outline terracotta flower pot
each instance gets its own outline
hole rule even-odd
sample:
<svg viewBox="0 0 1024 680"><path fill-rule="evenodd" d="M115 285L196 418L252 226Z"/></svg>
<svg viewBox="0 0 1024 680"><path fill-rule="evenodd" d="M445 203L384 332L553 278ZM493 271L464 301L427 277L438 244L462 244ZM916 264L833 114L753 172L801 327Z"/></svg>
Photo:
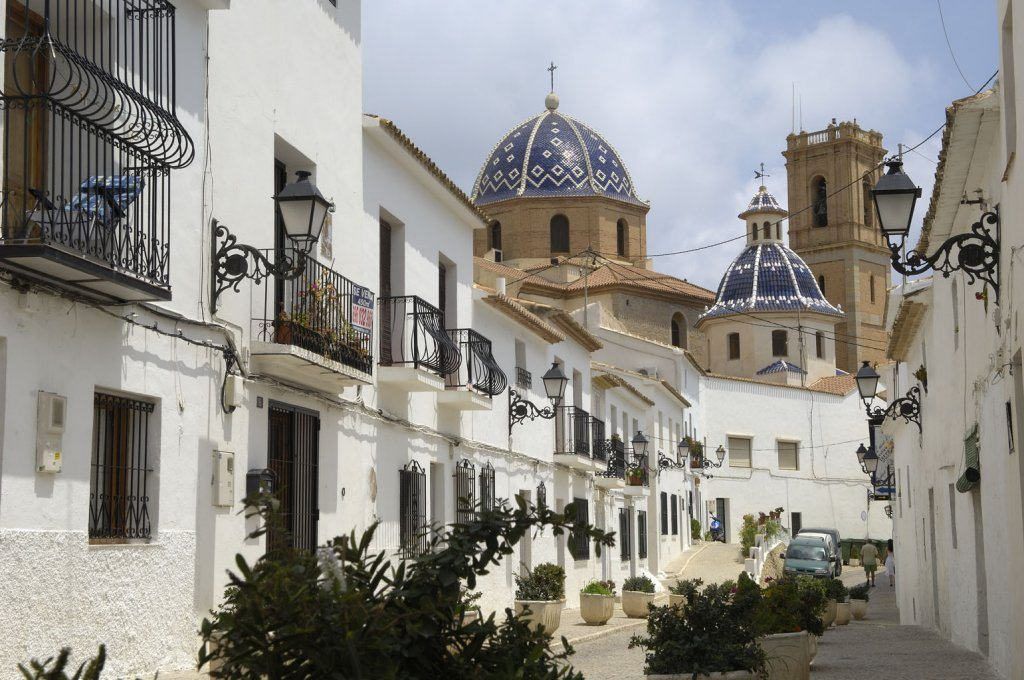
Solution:
<svg viewBox="0 0 1024 680"><path fill-rule="evenodd" d="M850 604L852 617L856 620L862 620L866 617L867 609L867 600L851 599Z"/></svg>
<svg viewBox="0 0 1024 680"><path fill-rule="evenodd" d="M835 622L837 614L837 602L834 600L828 600L825 610L821 616L821 621L826 629L830 627Z"/></svg>
<svg viewBox="0 0 1024 680"><path fill-rule="evenodd" d="M849 624L851 616L851 607L849 602L841 602L837 604L836 625L845 625Z"/></svg>
<svg viewBox="0 0 1024 680"><path fill-rule="evenodd" d="M531 628L536 629L542 625L548 634L553 634L558 628L560 624L560 617L565 601L565 599L548 601L529 601L515 600L515 613L528 622ZM528 607L530 612L525 612Z"/></svg>
<svg viewBox="0 0 1024 680"><path fill-rule="evenodd" d="M646 618L648 615L648 605L652 603L655 598L655 594L638 591L629 591L623 590L621 600L623 612L630 618Z"/></svg>
<svg viewBox="0 0 1024 680"><path fill-rule="evenodd" d="M791 633L775 634L758 638L758 644L765 652L767 659L766 667L768 680L809 680L810 674L810 663L809 636L806 631Z"/></svg>
<svg viewBox="0 0 1024 680"><path fill-rule="evenodd" d="M604 625L614 614L615 596L589 593L580 593L580 614L584 621L589 625Z"/></svg>

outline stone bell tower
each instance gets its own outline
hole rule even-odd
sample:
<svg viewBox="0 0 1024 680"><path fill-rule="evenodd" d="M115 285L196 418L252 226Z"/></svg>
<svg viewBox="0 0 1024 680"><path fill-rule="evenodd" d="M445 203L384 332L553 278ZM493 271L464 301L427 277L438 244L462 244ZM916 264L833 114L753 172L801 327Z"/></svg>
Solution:
<svg viewBox="0 0 1024 680"><path fill-rule="evenodd" d="M881 173L878 167L885 155L881 133L860 128L856 121L837 123L834 118L825 130L788 135L784 156L787 162L789 219L789 245L811 268L826 299L846 312L845 321L836 326L836 367L854 374L861 361L883 362L888 341L884 323L884 311L890 280L890 254L879 228L870 192Z"/></svg>

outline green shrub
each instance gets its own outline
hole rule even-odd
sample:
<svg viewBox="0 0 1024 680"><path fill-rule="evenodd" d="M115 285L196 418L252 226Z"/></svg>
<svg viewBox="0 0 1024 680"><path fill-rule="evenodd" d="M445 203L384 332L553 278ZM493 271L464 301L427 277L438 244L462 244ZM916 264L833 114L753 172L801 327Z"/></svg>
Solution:
<svg viewBox="0 0 1024 680"><path fill-rule="evenodd" d="M27 668L21 664L17 667L25 680L100 680L106 657L105 646L101 644L98 649L97 655L82 662L72 675L68 675L67 669L71 652L70 648L63 648L56 658L51 657L42 662L33 659Z"/></svg>
<svg viewBox="0 0 1024 680"><path fill-rule="evenodd" d="M742 517L742 524L740 530L740 536L741 558L744 559L748 557L750 553L750 549L754 546L757 532L759 527L755 516L751 514L747 514Z"/></svg>
<svg viewBox="0 0 1024 680"><path fill-rule="evenodd" d="M847 599L849 591L840 579L835 578L826 580L825 586L827 598L839 602L845 602Z"/></svg>
<svg viewBox="0 0 1024 680"><path fill-rule="evenodd" d="M852 600L858 600L869 601L869 586L865 583L853 587L849 589L849 598Z"/></svg>
<svg viewBox="0 0 1024 680"><path fill-rule="evenodd" d="M634 576L626 579L623 584L623 591L635 591L647 593L655 593L655 584L648 576Z"/></svg>
<svg viewBox="0 0 1024 680"><path fill-rule="evenodd" d="M695 579L679 580L669 588L672 594L684 596L688 598L697 592L703 584L703 580L699 578Z"/></svg>
<svg viewBox="0 0 1024 680"><path fill-rule="evenodd" d="M517 600L559 600L564 598L565 573L563 568L557 565L549 563L542 563L524 577L516 575L515 579L517 587L515 596Z"/></svg>
<svg viewBox="0 0 1024 680"><path fill-rule="evenodd" d="M700 521L695 518L690 518L691 530L691 536L695 540L699 540L701 536L701 528Z"/></svg>
<svg viewBox="0 0 1024 680"><path fill-rule="evenodd" d="M759 595L757 585L742 576L739 583L712 584L700 589L696 587L688 590L686 607L652 607L647 620L647 635L633 637L628 646L645 648L645 674L691 674L695 677L731 670L744 670L764 673L765 654L756 641L756 630L753 625L753 614Z"/></svg>
<svg viewBox="0 0 1024 680"><path fill-rule="evenodd" d="M782 579L768 582L761 592L761 601L755 613L754 622L758 635L766 635L796 632L806 630L811 634L819 636L825 631L820 618L826 606L825 588L806 577L787 577Z"/></svg>
<svg viewBox="0 0 1024 680"><path fill-rule="evenodd" d="M611 588L607 584L611 582L601 581L590 581L581 591L582 594L593 594L610 596L614 595L614 583Z"/></svg>

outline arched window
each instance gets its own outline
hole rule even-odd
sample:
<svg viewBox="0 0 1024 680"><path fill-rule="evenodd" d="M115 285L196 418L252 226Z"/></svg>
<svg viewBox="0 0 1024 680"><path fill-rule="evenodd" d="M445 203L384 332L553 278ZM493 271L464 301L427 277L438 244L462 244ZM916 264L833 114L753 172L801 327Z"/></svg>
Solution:
<svg viewBox="0 0 1024 680"><path fill-rule="evenodd" d="M817 358L821 359L825 358L824 341L824 333L818 330L815 335L815 342L816 354Z"/></svg>
<svg viewBox="0 0 1024 680"><path fill-rule="evenodd" d="M626 220L621 218L617 221L616 238L617 255L624 257L628 255L628 238L629 234L628 229L628 224Z"/></svg>
<svg viewBox="0 0 1024 680"><path fill-rule="evenodd" d="M763 223L763 238L767 239L771 239L771 224L767 221Z"/></svg>
<svg viewBox="0 0 1024 680"><path fill-rule="evenodd" d="M874 209L871 191L872 187L869 175L865 175L862 182L863 210L863 220L865 225L869 227L874 227L874 222L873 217L874 213Z"/></svg>
<svg viewBox="0 0 1024 680"><path fill-rule="evenodd" d="M501 224L498 220L491 224L490 231L490 248L496 250L502 250L502 239Z"/></svg>
<svg viewBox="0 0 1024 680"><path fill-rule="evenodd" d="M565 215L557 214L551 218L550 225L550 250L554 253L568 253L570 241L569 236L569 220Z"/></svg>
<svg viewBox="0 0 1024 680"><path fill-rule="evenodd" d="M727 342L728 356L729 360L733 360L740 359L741 355L740 336L738 332L734 332L727 335Z"/></svg>
<svg viewBox="0 0 1024 680"><path fill-rule="evenodd" d="M781 233L781 220L777 222L776 223L776 239L780 240L781 241L782 240Z"/></svg>
<svg viewBox="0 0 1024 680"><path fill-rule="evenodd" d="M687 348L687 343L686 322L683 314L678 312L671 318L671 344L676 347Z"/></svg>
<svg viewBox="0 0 1024 680"><path fill-rule="evenodd" d="M788 357L788 332L785 330L772 330L772 352L774 357Z"/></svg>
<svg viewBox="0 0 1024 680"><path fill-rule="evenodd" d="M819 275L817 281L818 281L818 285L820 292L824 295L826 291L825 280L824 275Z"/></svg>
<svg viewBox="0 0 1024 680"><path fill-rule="evenodd" d="M758 240L758 236L759 232L758 226L756 222L753 222L751 228L752 240L754 241Z"/></svg>
<svg viewBox="0 0 1024 680"><path fill-rule="evenodd" d="M816 227L823 227L828 225L827 190L827 184L825 178L821 176L816 176L811 183L811 193L812 203L813 225Z"/></svg>

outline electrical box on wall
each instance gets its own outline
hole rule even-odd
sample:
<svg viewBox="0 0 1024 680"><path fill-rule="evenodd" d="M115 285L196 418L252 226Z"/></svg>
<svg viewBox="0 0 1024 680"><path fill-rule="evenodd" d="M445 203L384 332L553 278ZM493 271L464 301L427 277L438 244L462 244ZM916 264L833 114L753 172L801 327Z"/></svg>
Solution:
<svg viewBox="0 0 1024 680"><path fill-rule="evenodd" d="M215 450L213 454L214 458L213 465L213 504L216 506L231 507L234 503L234 452Z"/></svg>
<svg viewBox="0 0 1024 680"><path fill-rule="evenodd" d="M238 407L242 405L244 394L244 377L237 375L228 375L225 380L224 397L225 405L229 407Z"/></svg>
<svg viewBox="0 0 1024 680"><path fill-rule="evenodd" d="M62 467L62 442L66 424L66 398L60 395L39 390L37 394L37 428L36 451L36 467L38 472L59 473Z"/></svg>

